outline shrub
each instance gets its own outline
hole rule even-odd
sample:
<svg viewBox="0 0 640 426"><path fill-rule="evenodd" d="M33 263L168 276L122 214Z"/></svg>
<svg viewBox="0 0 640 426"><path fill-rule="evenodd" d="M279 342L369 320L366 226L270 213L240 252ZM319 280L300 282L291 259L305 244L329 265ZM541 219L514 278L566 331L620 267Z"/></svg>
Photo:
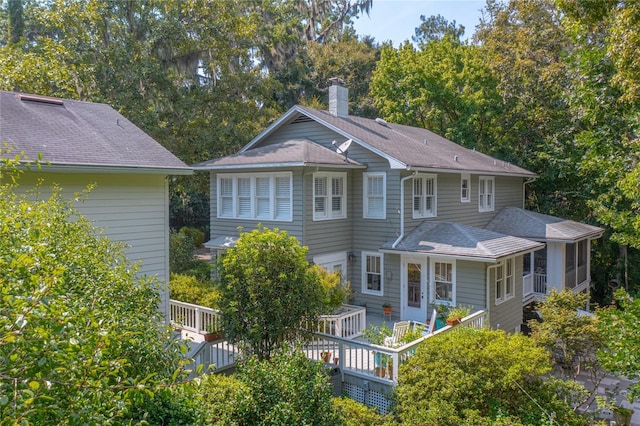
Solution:
<svg viewBox="0 0 640 426"><path fill-rule="evenodd" d="M357 402L347 397L340 397L338 398L333 398L333 404L338 414L343 419L345 426L373 426L385 424L392 424L391 419L387 416L379 414L376 409Z"/></svg>
<svg viewBox="0 0 640 426"><path fill-rule="evenodd" d="M171 299L212 308L218 308L220 299L220 290L218 286L212 283L205 283L192 276L180 274L171 274L170 279L170 295Z"/></svg>
<svg viewBox="0 0 640 426"><path fill-rule="evenodd" d="M205 236L204 232L198 229L191 227L184 227L180 229L179 233L186 235L190 238L194 248L198 248L202 246L204 242L204 238Z"/></svg>

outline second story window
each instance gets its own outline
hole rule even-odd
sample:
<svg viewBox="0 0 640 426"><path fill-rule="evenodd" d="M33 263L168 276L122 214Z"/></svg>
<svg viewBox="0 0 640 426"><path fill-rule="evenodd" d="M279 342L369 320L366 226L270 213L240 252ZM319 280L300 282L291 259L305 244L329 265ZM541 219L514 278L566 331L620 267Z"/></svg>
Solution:
<svg viewBox="0 0 640 426"><path fill-rule="evenodd" d="M336 219L346 217L346 173L323 173L314 173L313 198L313 220Z"/></svg>
<svg viewBox="0 0 640 426"><path fill-rule="evenodd" d="M218 201L217 216L221 218L239 218L246 219L292 221L292 176L289 172L271 174L267 173L245 174L219 174L217 178Z"/></svg>
<svg viewBox="0 0 640 426"><path fill-rule="evenodd" d="M468 174L461 174L461 202L464 203L470 202L470 175Z"/></svg>
<svg viewBox="0 0 640 426"><path fill-rule="evenodd" d="M479 176L479 191L478 211L483 212L494 211L494 177L484 176Z"/></svg>
<svg viewBox="0 0 640 426"><path fill-rule="evenodd" d="M364 173L363 182L363 218L386 219L386 175L383 173Z"/></svg>
<svg viewBox="0 0 640 426"><path fill-rule="evenodd" d="M435 175L418 175L413 180L413 218L420 218L433 217L437 216L437 180Z"/></svg>

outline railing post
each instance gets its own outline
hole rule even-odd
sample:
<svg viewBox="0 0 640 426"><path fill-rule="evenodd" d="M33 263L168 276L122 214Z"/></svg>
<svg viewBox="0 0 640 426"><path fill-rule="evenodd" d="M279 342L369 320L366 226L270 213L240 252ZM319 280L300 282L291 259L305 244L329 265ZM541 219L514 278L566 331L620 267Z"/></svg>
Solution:
<svg viewBox="0 0 640 426"><path fill-rule="evenodd" d="M334 319L335 327L335 335L338 337L344 337L342 333L343 328L343 324L344 318L338 317L336 317L335 321Z"/></svg>
<svg viewBox="0 0 640 426"><path fill-rule="evenodd" d="M201 322L201 315L199 307L196 307L195 310L195 317L196 315L195 321L195 325L196 333L200 333L201 329L202 331Z"/></svg>

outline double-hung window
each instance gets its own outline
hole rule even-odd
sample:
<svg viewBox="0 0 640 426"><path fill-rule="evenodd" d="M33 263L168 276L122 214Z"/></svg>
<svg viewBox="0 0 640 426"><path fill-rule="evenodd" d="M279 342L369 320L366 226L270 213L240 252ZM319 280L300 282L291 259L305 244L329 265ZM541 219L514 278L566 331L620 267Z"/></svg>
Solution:
<svg viewBox="0 0 640 426"><path fill-rule="evenodd" d="M228 174L219 174L217 178L218 206L217 217L222 218L235 218L265 220L292 221L292 174L288 172L271 174L267 173L241 174L234 175Z"/></svg>
<svg viewBox="0 0 640 426"><path fill-rule="evenodd" d="M382 219L386 218L386 173L363 173L363 218Z"/></svg>
<svg viewBox="0 0 640 426"><path fill-rule="evenodd" d="M455 263L444 261L433 261L432 264L433 269L432 302L442 304L455 305Z"/></svg>
<svg viewBox="0 0 640 426"><path fill-rule="evenodd" d="M362 257L362 292L368 294L383 295L383 255L376 253L369 253L363 252Z"/></svg>
<svg viewBox="0 0 640 426"><path fill-rule="evenodd" d="M498 263L495 269L495 285L496 305L514 297L514 257L509 259L505 260Z"/></svg>
<svg viewBox="0 0 640 426"><path fill-rule="evenodd" d="M490 176L479 176L479 192L478 211L483 212L494 211L494 177Z"/></svg>
<svg viewBox="0 0 640 426"><path fill-rule="evenodd" d="M313 174L313 200L313 220L336 219L346 217L346 173L326 173L322 172Z"/></svg>
<svg viewBox="0 0 640 426"><path fill-rule="evenodd" d="M462 175L461 173L461 201L462 203L466 203L470 202L470 184L471 180L470 179L470 175L468 174L463 173Z"/></svg>
<svg viewBox="0 0 640 426"><path fill-rule="evenodd" d="M413 178L413 218L418 218L435 217L437 214L437 182L436 175L419 175Z"/></svg>

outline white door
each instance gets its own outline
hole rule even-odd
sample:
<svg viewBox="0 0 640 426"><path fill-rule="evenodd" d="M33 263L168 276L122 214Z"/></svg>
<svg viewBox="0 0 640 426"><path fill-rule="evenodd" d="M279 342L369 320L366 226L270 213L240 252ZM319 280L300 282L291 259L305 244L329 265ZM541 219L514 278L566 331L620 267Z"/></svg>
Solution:
<svg viewBox="0 0 640 426"><path fill-rule="evenodd" d="M425 257L418 258L403 256L402 263L401 291L402 309L401 315L403 320L412 320L425 323L427 318L427 287L428 263Z"/></svg>

